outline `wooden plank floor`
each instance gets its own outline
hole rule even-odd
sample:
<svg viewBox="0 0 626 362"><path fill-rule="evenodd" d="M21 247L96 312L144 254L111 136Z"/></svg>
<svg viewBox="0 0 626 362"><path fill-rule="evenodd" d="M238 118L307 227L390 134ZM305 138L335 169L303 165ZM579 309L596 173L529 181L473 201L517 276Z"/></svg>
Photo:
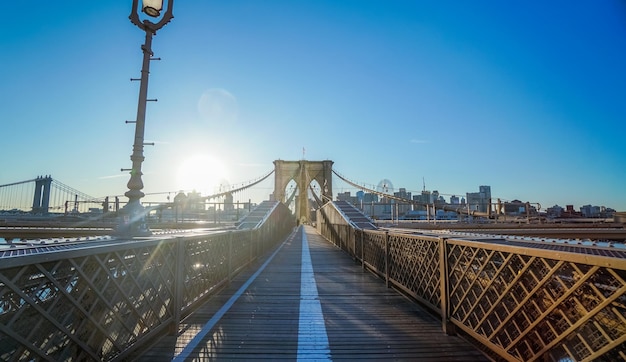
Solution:
<svg viewBox="0 0 626 362"><path fill-rule="evenodd" d="M203 360L235 361L282 360L286 361L309 360L488 361L477 349L458 337L444 334L439 320L384 285L381 280L366 272L346 254L329 243L311 227L305 226L289 237L262 271L250 282L256 268L242 272L231 284L183 322L179 335L163 337L139 357L138 361ZM304 280L302 235L305 231L318 298L301 297L301 280ZM317 318L313 306L321 304L321 313ZM301 307L301 299L310 302ZM329 343L324 347L322 335ZM241 289L241 296L232 301ZM231 305L224 313L224 305Z"/></svg>

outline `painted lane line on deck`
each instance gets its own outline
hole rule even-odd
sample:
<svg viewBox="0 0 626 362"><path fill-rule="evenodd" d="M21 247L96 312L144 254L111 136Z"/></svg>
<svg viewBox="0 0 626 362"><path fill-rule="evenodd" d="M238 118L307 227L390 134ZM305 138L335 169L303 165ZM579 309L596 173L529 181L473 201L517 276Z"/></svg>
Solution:
<svg viewBox="0 0 626 362"><path fill-rule="evenodd" d="M298 361L304 360L311 361L331 361L329 343L322 310L313 270L306 232L302 227L302 251L300 305L299 316L298 347Z"/></svg>
<svg viewBox="0 0 626 362"><path fill-rule="evenodd" d="M202 328L196 335L185 347L179 354L172 359L172 361L181 362L187 358L219 321L245 291L272 260L287 242L293 239L293 232L274 252L263 264L236 292L213 316Z"/></svg>

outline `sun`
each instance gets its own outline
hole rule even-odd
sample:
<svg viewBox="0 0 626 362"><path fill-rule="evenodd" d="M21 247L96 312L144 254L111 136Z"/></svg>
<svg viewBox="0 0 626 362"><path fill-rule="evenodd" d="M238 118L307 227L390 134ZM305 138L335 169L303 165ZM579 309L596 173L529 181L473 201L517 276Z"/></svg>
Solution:
<svg viewBox="0 0 626 362"><path fill-rule="evenodd" d="M215 194L220 191L220 184L226 184L227 174L223 163L217 158L211 155L205 154L196 154L182 161L178 169L176 182L179 190L200 192L204 196Z"/></svg>

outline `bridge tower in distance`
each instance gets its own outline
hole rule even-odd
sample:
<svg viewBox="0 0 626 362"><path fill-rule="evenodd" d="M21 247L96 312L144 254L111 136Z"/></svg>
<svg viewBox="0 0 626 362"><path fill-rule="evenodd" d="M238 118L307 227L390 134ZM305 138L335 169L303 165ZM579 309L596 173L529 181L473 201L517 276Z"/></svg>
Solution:
<svg viewBox="0 0 626 362"><path fill-rule="evenodd" d="M287 196L285 190L290 181L294 181L297 185L299 192L296 204L296 216L300 223L306 223L310 221L310 209L308 195L308 190L314 179L321 187L322 199L332 200L332 169L333 161L329 160L319 161L310 161L306 160L294 161L275 160L274 162L275 168L274 198L278 201L285 203Z"/></svg>
<svg viewBox="0 0 626 362"><path fill-rule="evenodd" d="M32 212L36 214L47 214L49 211L49 204L51 188L52 180L52 176L40 176L35 179L35 186L33 202L32 208Z"/></svg>

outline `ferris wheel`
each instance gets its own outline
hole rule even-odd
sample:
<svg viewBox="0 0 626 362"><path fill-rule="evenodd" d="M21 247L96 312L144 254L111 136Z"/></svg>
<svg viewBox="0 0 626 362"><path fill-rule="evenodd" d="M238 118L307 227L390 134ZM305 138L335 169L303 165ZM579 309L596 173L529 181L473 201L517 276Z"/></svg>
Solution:
<svg viewBox="0 0 626 362"><path fill-rule="evenodd" d="M391 196L394 192L394 188L392 182L388 179L382 179L378 184L376 188L376 191L386 194L391 194Z"/></svg>

